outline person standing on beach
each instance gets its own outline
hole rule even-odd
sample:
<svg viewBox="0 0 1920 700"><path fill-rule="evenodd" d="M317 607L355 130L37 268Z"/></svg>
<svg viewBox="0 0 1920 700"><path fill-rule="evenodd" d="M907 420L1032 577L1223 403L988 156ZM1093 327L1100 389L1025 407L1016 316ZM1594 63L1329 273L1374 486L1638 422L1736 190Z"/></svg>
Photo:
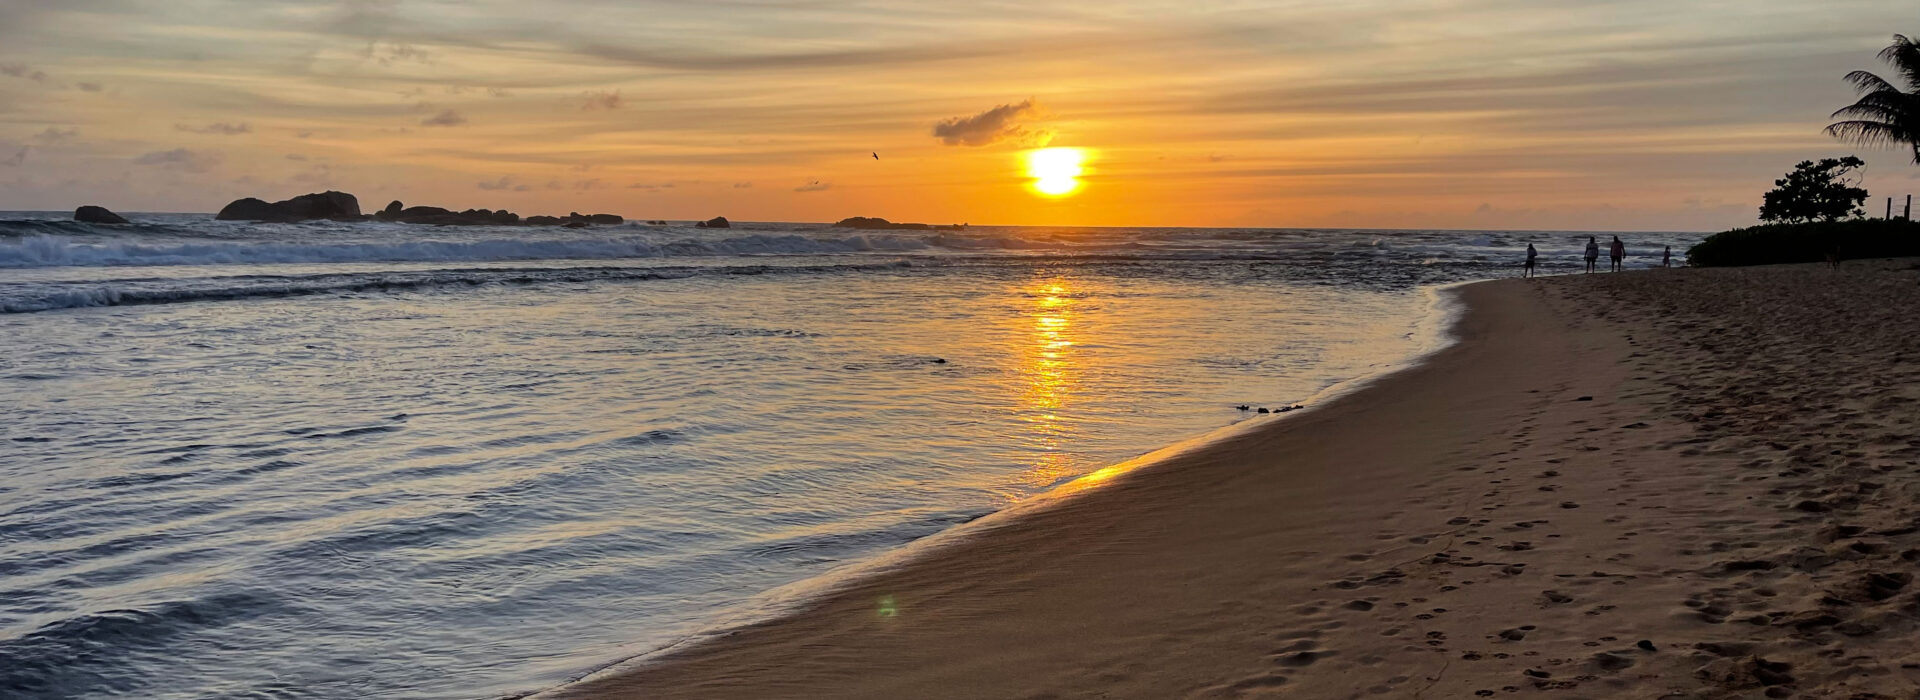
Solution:
<svg viewBox="0 0 1920 700"><path fill-rule="evenodd" d="M1625 270L1623 261L1625 253L1625 247L1623 243L1617 235L1612 237L1612 241L1610 247L1610 272L1617 272Z"/></svg>
<svg viewBox="0 0 1920 700"><path fill-rule="evenodd" d="M1590 274L1595 272L1599 253L1599 250L1596 237L1590 236L1585 251L1585 271Z"/></svg>
<svg viewBox="0 0 1920 700"><path fill-rule="evenodd" d="M1662 268L1671 268L1671 246L1664 246L1663 255Z"/></svg>
<svg viewBox="0 0 1920 700"><path fill-rule="evenodd" d="M1530 243L1527 246L1524 267L1524 272L1523 277L1528 278L1534 277L1536 273L1537 258L1538 254L1534 245Z"/></svg>

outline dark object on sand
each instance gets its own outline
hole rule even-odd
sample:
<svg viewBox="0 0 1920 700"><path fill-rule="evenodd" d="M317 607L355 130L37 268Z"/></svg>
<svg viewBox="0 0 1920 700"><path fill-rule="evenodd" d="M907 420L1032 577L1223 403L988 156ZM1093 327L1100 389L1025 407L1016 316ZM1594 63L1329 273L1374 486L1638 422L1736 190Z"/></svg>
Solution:
<svg viewBox="0 0 1920 700"><path fill-rule="evenodd" d="M1262 407L1257 409L1257 413L1263 414L1267 414L1271 412L1268 408Z"/></svg>
<svg viewBox="0 0 1920 700"><path fill-rule="evenodd" d="M356 220L362 217L357 198L350 194L336 191L329 191L322 193L307 194L271 204L256 198L245 198L231 202L214 217L219 220L242 220L264 222L295 222L318 219Z"/></svg>
<svg viewBox="0 0 1920 700"><path fill-rule="evenodd" d="M696 228L731 228L730 223L724 216L707 220L696 224Z"/></svg>
<svg viewBox="0 0 1920 700"><path fill-rule="evenodd" d="M78 207L74 214L74 220L79 222L99 224L126 224L131 223L119 215L103 207L91 205Z"/></svg>
<svg viewBox="0 0 1920 700"><path fill-rule="evenodd" d="M877 230L965 230L965 224L937 226L920 223L895 223L883 218L873 217L856 217L845 218L834 224L834 227Z"/></svg>
<svg viewBox="0 0 1920 700"><path fill-rule="evenodd" d="M1656 647L1652 641L1643 639L1636 643L1636 647L1645 651L1656 651Z"/></svg>
<svg viewBox="0 0 1920 700"><path fill-rule="evenodd" d="M1573 400L1576 402L1584 402L1593 400L1593 396L1582 396Z"/></svg>
<svg viewBox="0 0 1920 700"><path fill-rule="evenodd" d="M1834 260L1920 256L1920 223L1908 220L1858 219L1834 222L1764 225L1726 231L1709 237L1686 252L1688 265L1710 267L1823 262L1831 256Z"/></svg>

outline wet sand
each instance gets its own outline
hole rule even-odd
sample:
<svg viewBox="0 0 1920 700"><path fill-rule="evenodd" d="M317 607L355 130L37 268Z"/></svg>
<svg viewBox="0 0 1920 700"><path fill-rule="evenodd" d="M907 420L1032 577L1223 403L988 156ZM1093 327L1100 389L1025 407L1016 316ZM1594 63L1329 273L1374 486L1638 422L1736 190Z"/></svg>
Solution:
<svg viewBox="0 0 1920 700"><path fill-rule="evenodd" d="M1920 549L1920 272L1904 261L1721 270L1665 270L1466 285L1458 344L1362 390L1148 466L850 585L794 613L543 694L542 698L885 698L1466 697L1546 694L1558 697L1914 697L1920 675L1915 574Z"/></svg>

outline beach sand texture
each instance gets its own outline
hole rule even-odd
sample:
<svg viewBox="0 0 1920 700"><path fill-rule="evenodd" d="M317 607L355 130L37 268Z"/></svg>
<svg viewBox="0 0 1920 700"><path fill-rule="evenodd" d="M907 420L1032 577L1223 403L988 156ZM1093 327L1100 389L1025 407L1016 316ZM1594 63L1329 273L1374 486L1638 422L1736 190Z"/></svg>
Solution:
<svg viewBox="0 0 1920 700"><path fill-rule="evenodd" d="M852 584L795 613L547 693L562 698L886 698L1469 697L1550 694L1557 698L1915 697L1919 682L1920 482L1920 274L1908 260L1844 265L1638 272L1466 285L1457 343L1421 365L1319 406L1168 459Z"/></svg>

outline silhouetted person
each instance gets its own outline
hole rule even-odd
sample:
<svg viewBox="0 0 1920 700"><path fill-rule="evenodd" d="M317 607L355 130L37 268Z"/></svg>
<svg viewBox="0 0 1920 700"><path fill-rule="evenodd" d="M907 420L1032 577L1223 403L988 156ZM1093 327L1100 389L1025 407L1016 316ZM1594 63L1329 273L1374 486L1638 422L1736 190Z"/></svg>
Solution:
<svg viewBox="0 0 1920 700"><path fill-rule="evenodd" d="M1664 247L1663 253L1662 266L1664 268L1671 268L1671 245Z"/></svg>
<svg viewBox="0 0 1920 700"><path fill-rule="evenodd" d="M1610 272L1616 272L1625 270L1623 260L1626 252L1624 244L1617 235L1612 237L1612 241L1610 245Z"/></svg>
<svg viewBox="0 0 1920 700"><path fill-rule="evenodd" d="M1585 249L1585 271L1590 274L1596 271L1597 261L1599 254L1599 249L1596 237L1590 236L1589 241Z"/></svg>
<svg viewBox="0 0 1920 700"><path fill-rule="evenodd" d="M1536 275L1536 269L1538 253L1534 245L1530 243L1527 245L1523 277L1530 278Z"/></svg>

